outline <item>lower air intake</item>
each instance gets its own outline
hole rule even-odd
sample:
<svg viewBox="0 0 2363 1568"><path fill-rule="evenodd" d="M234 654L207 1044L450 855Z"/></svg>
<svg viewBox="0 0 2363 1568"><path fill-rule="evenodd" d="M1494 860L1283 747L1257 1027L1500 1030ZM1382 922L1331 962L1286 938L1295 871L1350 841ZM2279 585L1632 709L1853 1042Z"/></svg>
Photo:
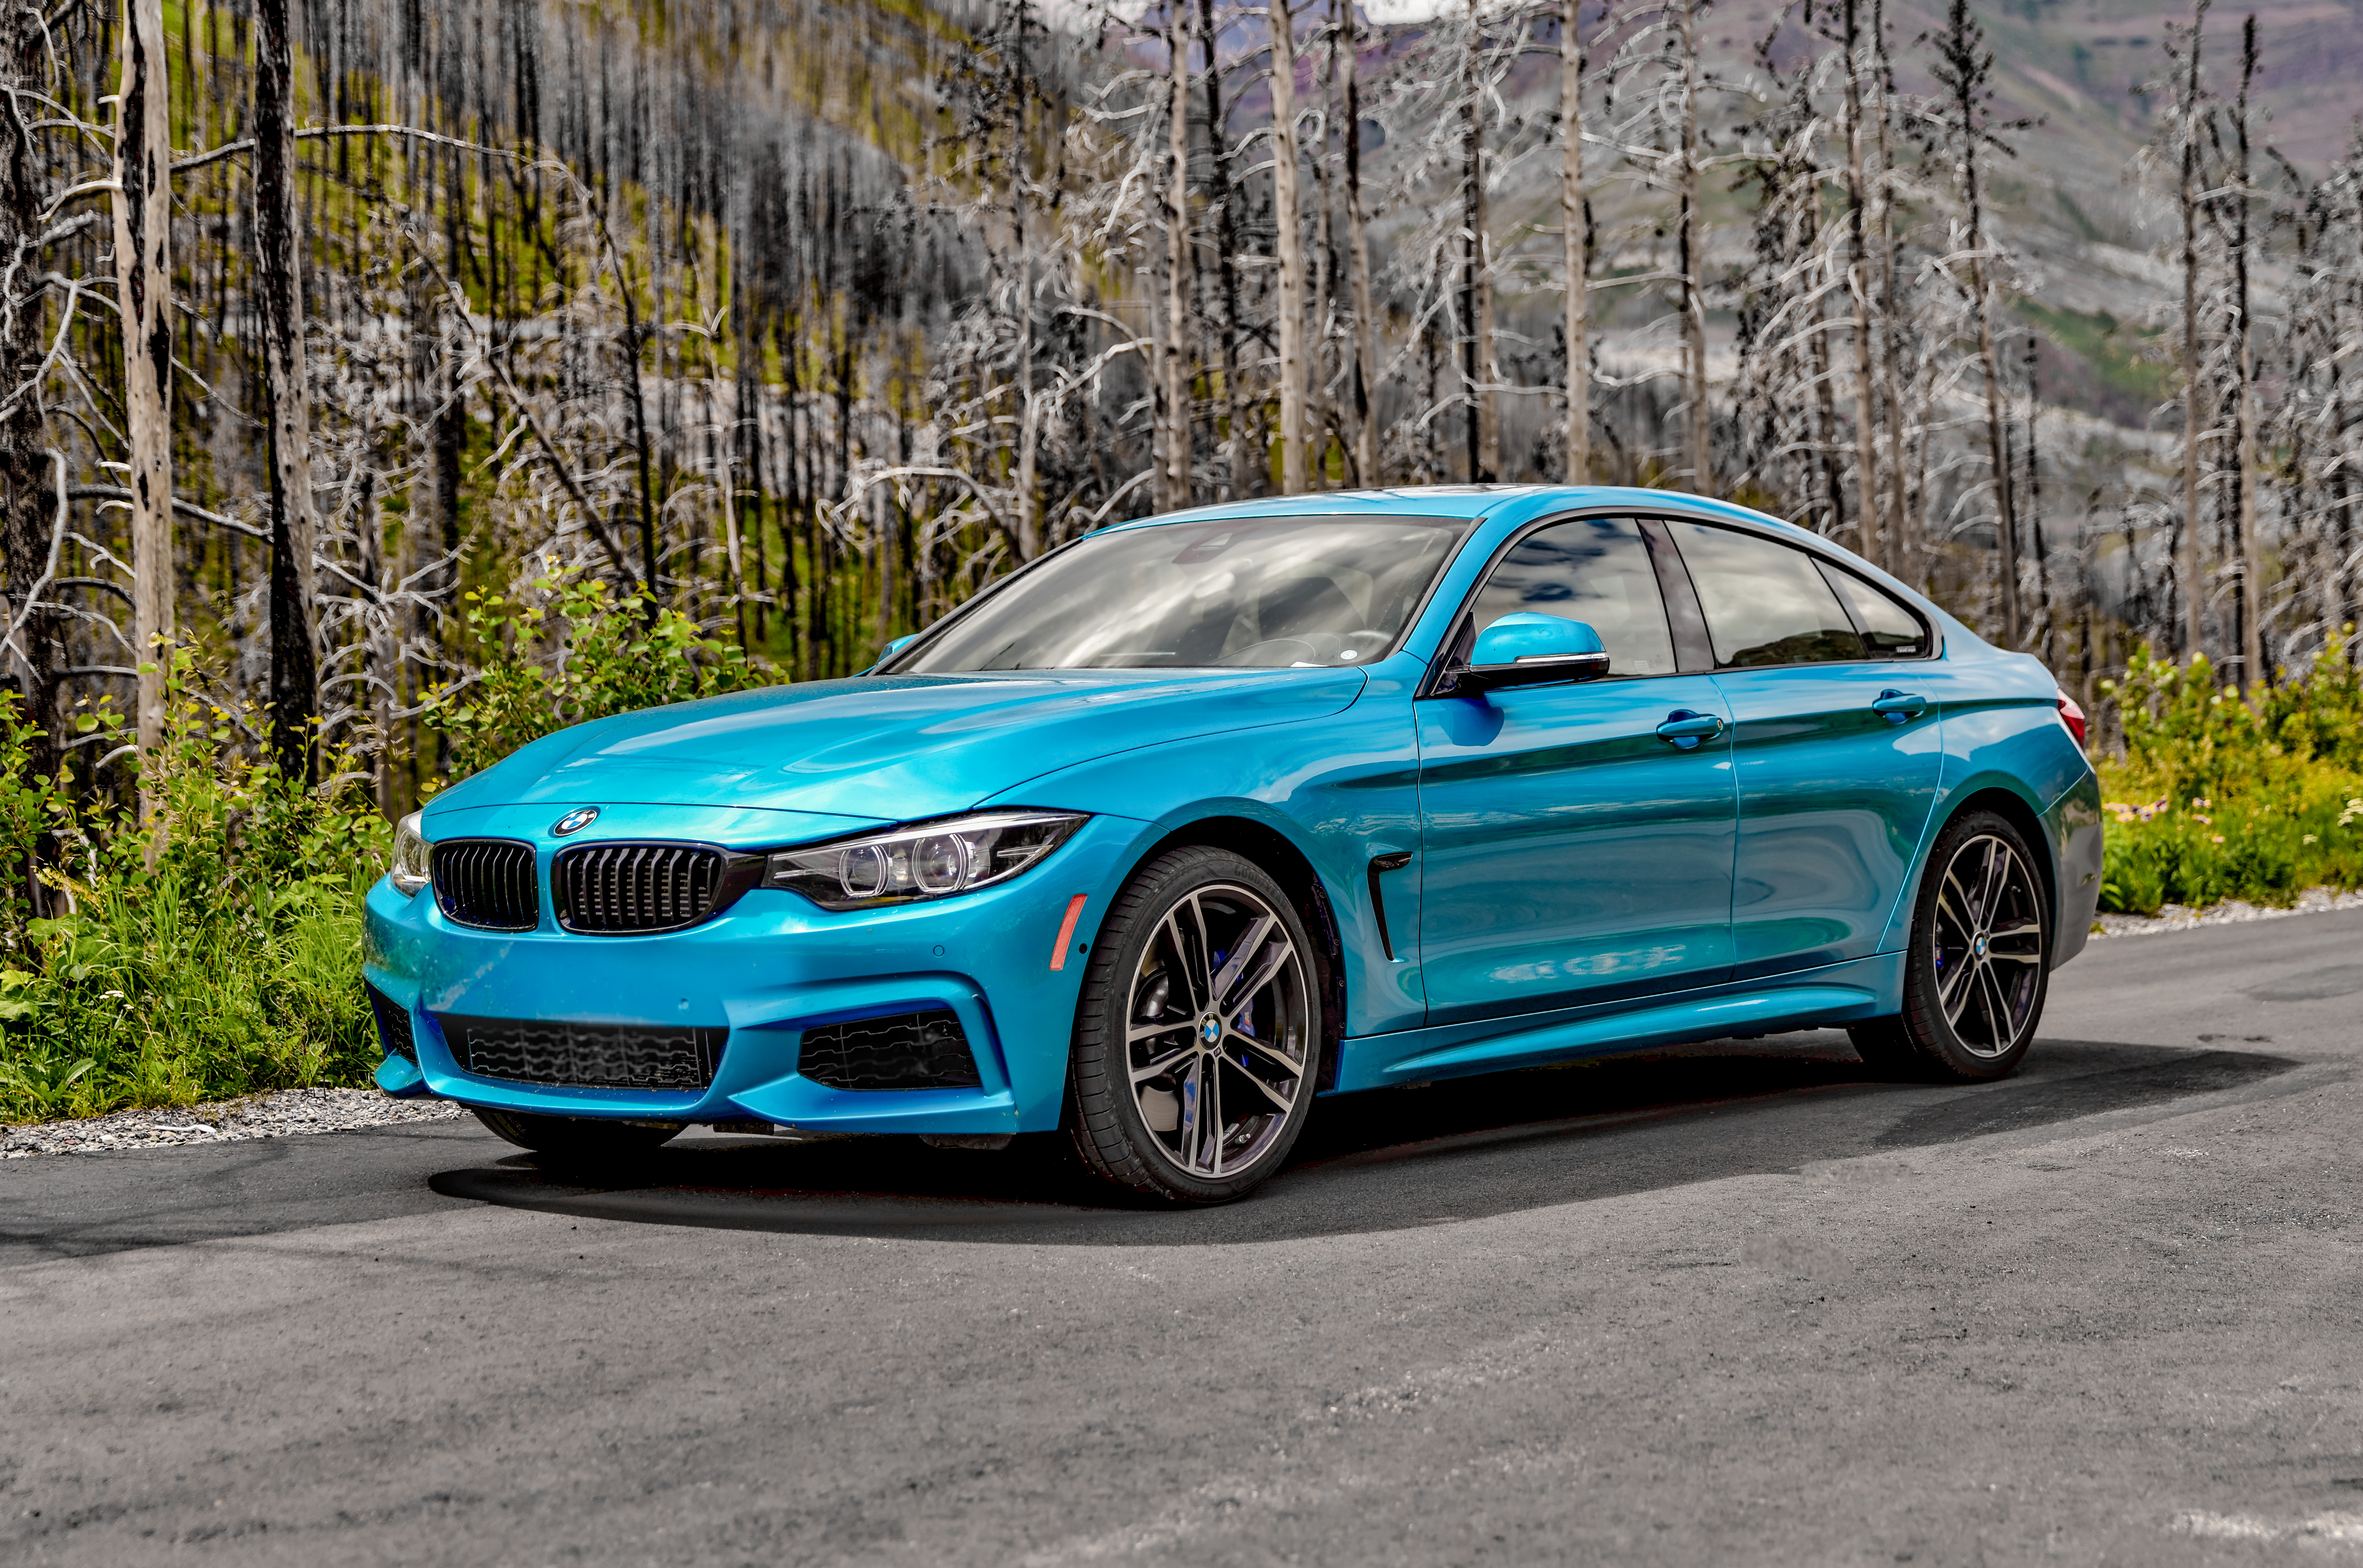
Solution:
<svg viewBox="0 0 2363 1568"><path fill-rule="evenodd" d="M831 1087L849 1090L888 1090L982 1086L960 1019L950 1010L939 1009L825 1025L804 1030L797 1070L804 1078Z"/></svg>
<svg viewBox="0 0 2363 1568"><path fill-rule="evenodd" d="M727 1029L548 1022L443 1015L437 1019L458 1062L473 1075L555 1086L679 1090L703 1089L712 1084Z"/></svg>
<svg viewBox="0 0 2363 1568"><path fill-rule="evenodd" d="M408 1008L395 1002L375 987L365 983L364 987L374 1014L383 1049L387 1055L399 1057L415 1064L417 1061L411 1016Z"/></svg>

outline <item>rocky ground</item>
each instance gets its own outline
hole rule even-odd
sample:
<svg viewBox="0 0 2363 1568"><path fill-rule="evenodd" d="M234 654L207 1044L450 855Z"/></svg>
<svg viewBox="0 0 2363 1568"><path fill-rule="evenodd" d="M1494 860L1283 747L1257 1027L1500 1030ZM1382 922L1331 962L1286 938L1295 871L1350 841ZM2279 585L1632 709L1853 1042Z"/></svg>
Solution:
<svg viewBox="0 0 2363 1568"><path fill-rule="evenodd" d="M2359 908L2363 908L2363 892L2339 892L2319 886L2303 892L2293 906L2279 907L2255 905L2242 900L2232 900L2198 909L2167 904L2155 917L2133 915L2102 915L2098 918L2095 935L2111 937L2147 935Z"/></svg>
<svg viewBox="0 0 2363 1568"><path fill-rule="evenodd" d="M400 1123L449 1119L463 1113L446 1102L395 1100L374 1089L312 1088L291 1090L204 1105L121 1111L97 1118L0 1127L0 1160L15 1160L39 1154L106 1152L174 1145L211 1143L362 1129Z"/></svg>

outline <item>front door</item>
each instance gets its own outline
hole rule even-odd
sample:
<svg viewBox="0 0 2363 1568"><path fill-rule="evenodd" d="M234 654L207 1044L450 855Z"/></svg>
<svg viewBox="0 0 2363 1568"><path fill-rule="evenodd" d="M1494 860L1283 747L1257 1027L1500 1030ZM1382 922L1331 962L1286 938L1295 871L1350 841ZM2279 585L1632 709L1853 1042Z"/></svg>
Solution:
<svg viewBox="0 0 2363 1568"><path fill-rule="evenodd" d="M1421 761L1421 966L1431 1026L1664 992L1722 981L1731 967L1729 920L1736 819L1726 706L1712 675L1681 673L1648 540L1631 518L1586 518L1544 525L1508 550L1478 595L1459 647L1503 614L1530 609L1592 624L1611 655L1609 675L1589 683L1502 690L1481 697L1430 697L1418 702Z"/></svg>
<svg viewBox="0 0 2363 1568"><path fill-rule="evenodd" d="M1715 681L1729 706L1738 797L1738 838L1732 914L1734 978L1745 979L1869 956L1894 916L1933 808L1942 769L1937 687L1928 679L1931 633L1915 613L1864 578L1764 535L1679 520L1670 524L1704 614L1717 665Z"/></svg>

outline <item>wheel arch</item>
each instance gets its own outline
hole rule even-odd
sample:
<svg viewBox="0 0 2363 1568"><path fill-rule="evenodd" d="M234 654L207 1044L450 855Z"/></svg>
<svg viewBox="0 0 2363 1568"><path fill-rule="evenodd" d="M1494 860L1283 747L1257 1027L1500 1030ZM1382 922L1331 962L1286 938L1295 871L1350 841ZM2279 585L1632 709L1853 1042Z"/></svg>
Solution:
<svg viewBox="0 0 2363 1568"><path fill-rule="evenodd" d="M1335 1084L1346 1020L1346 968L1342 940L1328 890L1306 852L1286 833L1268 822L1242 815L1218 814L1196 818L1174 827L1146 845L1117 882L1120 886L1158 858L1176 849L1199 846L1226 850L1255 863L1281 884L1313 943L1321 1007L1322 1046L1315 1091L1326 1091Z"/></svg>
<svg viewBox="0 0 2363 1568"><path fill-rule="evenodd" d="M2056 949L2061 908L2058 848L2044 827L2042 812L2023 795L2001 781L1991 781L1971 787L1947 802L1942 816L1927 836L1927 847L1912 889L1913 896L1903 908L1904 936L1908 943L1921 881L1931 864L1938 840L1953 823L1972 811L1988 810L2010 822L2036 852L2036 866L2044 884L2046 906L2052 912L2052 946Z"/></svg>

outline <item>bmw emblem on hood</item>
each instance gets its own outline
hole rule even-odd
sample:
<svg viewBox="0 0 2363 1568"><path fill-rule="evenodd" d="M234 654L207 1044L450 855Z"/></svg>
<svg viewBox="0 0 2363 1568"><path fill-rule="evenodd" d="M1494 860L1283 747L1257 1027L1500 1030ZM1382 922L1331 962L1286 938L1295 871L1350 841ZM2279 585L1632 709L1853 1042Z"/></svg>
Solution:
<svg viewBox="0 0 2363 1568"><path fill-rule="evenodd" d="M600 809L595 806L582 806L568 812L553 824L550 831L556 836L568 836L586 828L599 817Z"/></svg>

